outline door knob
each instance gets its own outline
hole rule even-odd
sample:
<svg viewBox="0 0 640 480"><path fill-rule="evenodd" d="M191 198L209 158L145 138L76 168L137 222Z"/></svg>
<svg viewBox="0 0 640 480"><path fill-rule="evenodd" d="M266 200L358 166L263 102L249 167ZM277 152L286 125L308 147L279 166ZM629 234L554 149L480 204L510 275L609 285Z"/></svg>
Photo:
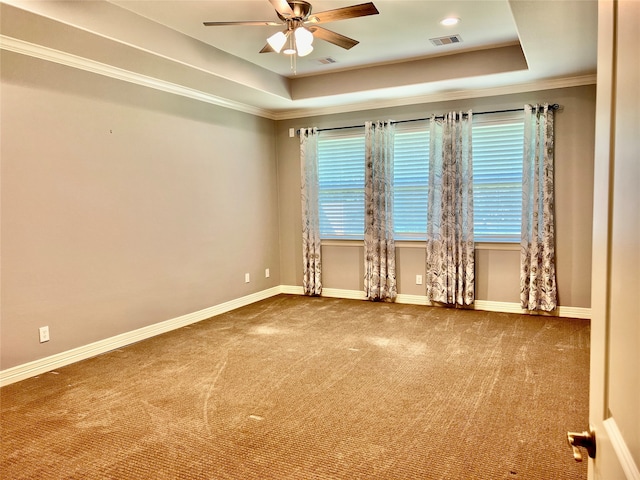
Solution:
<svg viewBox="0 0 640 480"><path fill-rule="evenodd" d="M582 462L583 457L579 447L585 448L590 458L595 458L596 454L596 440L594 431L585 431L581 433L573 432L567 432L567 440L573 451L573 456L576 462Z"/></svg>

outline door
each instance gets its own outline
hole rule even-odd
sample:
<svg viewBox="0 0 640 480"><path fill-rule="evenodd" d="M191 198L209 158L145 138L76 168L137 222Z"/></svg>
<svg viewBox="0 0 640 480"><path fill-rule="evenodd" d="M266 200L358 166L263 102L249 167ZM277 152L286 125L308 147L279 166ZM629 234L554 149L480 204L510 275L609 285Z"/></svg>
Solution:
<svg viewBox="0 0 640 480"><path fill-rule="evenodd" d="M600 0L598 7L598 63L596 119L593 256L590 397L590 422L596 436L597 455L589 464L589 477L598 480L640 480L640 337L640 53L640 0Z"/></svg>

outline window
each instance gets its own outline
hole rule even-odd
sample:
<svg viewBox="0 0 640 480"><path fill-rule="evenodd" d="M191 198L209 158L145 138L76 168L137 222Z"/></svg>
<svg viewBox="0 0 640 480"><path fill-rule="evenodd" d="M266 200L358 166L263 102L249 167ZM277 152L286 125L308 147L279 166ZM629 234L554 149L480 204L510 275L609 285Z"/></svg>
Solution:
<svg viewBox="0 0 640 480"><path fill-rule="evenodd" d="M520 242L522 202L522 183L524 123L521 114L516 118L512 116L506 118L494 118L489 121L474 124L472 128L472 138L474 205L474 237L476 242Z"/></svg>
<svg viewBox="0 0 640 480"><path fill-rule="evenodd" d="M319 221L321 238L330 239L363 239L364 231L364 201L365 141L363 132L353 133L348 134L324 133L318 137L319 214Z"/></svg>
<svg viewBox="0 0 640 480"><path fill-rule="evenodd" d="M396 129L394 149L394 220L395 238L399 240L420 240L425 238L427 223L427 210L429 169L429 129L423 125L410 129L404 124Z"/></svg>
<svg viewBox="0 0 640 480"><path fill-rule="evenodd" d="M519 242L520 236L522 189L522 157L524 124L521 113L474 117L472 136L474 175L474 236L476 242ZM349 133L325 132L320 134L318 145L320 231L322 239L362 239L364 234L364 134L361 130L350 130ZM396 240L423 240L426 234L429 163L429 125L407 123L397 127L395 138L394 175L394 214L395 236Z"/></svg>

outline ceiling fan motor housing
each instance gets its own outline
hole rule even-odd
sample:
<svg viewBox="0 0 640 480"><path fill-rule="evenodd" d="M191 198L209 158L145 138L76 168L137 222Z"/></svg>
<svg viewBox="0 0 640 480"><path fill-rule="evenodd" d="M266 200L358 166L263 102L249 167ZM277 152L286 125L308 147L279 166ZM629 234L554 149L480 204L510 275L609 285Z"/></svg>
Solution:
<svg viewBox="0 0 640 480"><path fill-rule="evenodd" d="M287 2L291 8L293 12L293 16L289 17L285 17L278 12L276 12L278 16L281 20L286 22L287 20L296 19L303 21L307 19L311 12L312 7L310 3L302 0L288 0Z"/></svg>

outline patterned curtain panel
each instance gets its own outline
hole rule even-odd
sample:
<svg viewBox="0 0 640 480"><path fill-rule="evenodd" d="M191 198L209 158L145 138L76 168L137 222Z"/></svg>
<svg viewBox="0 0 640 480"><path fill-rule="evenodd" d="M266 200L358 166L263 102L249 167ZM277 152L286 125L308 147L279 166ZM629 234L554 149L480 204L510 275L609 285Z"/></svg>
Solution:
<svg viewBox="0 0 640 480"><path fill-rule="evenodd" d="M365 218L364 237L365 259L364 287L367 298L373 300L393 301L397 296L393 215L393 187L394 125L390 122L365 122Z"/></svg>
<svg viewBox="0 0 640 480"><path fill-rule="evenodd" d="M523 170L523 195L521 241L521 271L520 275L521 305L523 309L550 311L557 307L557 291L555 265L554 200L554 122L553 109L545 104L540 106L525 105L525 124Z"/></svg>
<svg viewBox="0 0 640 480"><path fill-rule="evenodd" d="M473 209L472 134L472 112L463 113L451 112L441 119L433 116L430 122L430 140L429 189L427 218L426 289L428 301L459 306L471 305L474 301L474 254Z"/></svg>
<svg viewBox="0 0 640 480"><path fill-rule="evenodd" d="M320 295L322 291L321 276L321 244L319 224L319 211L318 190L319 186L318 175L318 139L317 128L300 129L301 192L302 211L303 261L303 287L305 295Z"/></svg>

